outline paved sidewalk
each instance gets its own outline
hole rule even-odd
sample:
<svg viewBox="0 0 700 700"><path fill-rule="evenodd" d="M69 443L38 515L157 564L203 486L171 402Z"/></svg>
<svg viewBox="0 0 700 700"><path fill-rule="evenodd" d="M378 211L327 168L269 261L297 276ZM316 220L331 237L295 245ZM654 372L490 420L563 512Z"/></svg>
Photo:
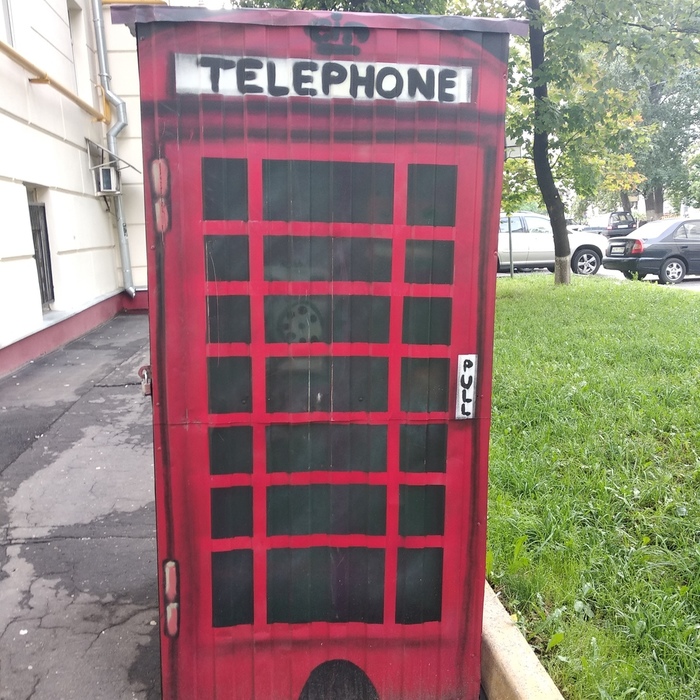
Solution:
<svg viewBox="0 0 700 700"><path fill-rule="evenodd" d="M0 381L0 700L122 700L130 698L157 700L160 696L151 411L150 400L142 396L136 370L148 361L148 332L146 316L120 316L76 341Z"/></svg>

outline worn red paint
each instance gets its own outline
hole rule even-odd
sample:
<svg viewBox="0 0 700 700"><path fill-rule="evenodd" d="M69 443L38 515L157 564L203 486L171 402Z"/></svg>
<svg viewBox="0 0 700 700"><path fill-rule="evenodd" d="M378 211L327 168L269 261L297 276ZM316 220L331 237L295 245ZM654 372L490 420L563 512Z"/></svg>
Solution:
<svg viewBox="0 0 700 700"><path fill-rule="evenodd" d="M497 229L508 34L520 25L479 20L268 11L205 12L175 8L112 8L115 19L137 25L145 155L152 181L147 196L159 555L161 575L163 697L167 698L445 698L478 698Z"/></svg>

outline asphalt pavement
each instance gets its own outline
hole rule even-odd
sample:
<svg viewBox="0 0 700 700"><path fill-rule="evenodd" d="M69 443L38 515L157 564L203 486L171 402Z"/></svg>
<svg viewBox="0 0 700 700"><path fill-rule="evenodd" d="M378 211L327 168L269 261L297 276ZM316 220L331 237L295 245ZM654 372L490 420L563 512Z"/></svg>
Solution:
<svg viewBox="0 0 700 700"><path fill-rule="evenodd" d="M0 700L115 700L160 698L159 655L151 401L142 395L137 370L149 360L147 316L119 316L85 336L28 365L0 382Z"/></svg>

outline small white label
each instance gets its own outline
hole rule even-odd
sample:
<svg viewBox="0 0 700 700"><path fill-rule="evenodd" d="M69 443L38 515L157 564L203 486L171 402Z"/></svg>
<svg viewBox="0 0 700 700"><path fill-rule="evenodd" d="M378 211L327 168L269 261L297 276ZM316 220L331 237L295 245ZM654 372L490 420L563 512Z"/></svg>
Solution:
<svg viewBox="0 0 700 700"><path fill-rule="evenodd" d="M459 420L470 419L474 418L475 412L475 396L477 365L477 355L472 354L468 355L458 355L457 395L455 419Z"/></svg>

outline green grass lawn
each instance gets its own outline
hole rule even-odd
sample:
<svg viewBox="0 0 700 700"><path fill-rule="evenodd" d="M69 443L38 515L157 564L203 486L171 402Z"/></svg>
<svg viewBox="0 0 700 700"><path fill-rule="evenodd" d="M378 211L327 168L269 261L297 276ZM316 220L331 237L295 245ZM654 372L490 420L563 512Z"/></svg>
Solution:
<svg viewBox="0 0 700 700"><path fill-rule="evenodd" d="M552 275L534 274L498 279L489 498L488 577L566 699L700 700L700 294L639 282L618 282L611 279L575 277L570 286L554 286Z"/></svg>

